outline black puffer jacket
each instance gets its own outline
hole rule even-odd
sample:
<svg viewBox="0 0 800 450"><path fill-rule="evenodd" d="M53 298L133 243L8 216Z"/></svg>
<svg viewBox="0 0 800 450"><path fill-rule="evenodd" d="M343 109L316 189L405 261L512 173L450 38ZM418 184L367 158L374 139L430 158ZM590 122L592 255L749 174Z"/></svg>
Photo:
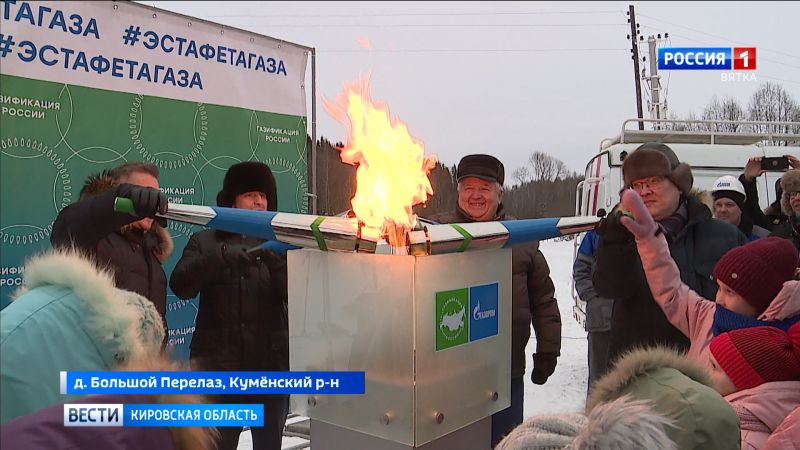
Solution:
<svg viewBox="0 0 800 450"><path fill-rule="evenodd" d="M787 218L781 223L775 226L770 236L776 236L790 240L799 251L800 249L800 217L794 215Z"/></svg>
<svg viewBox="0 0 800 450"><path fill-rule="evenodd" d="M170 277L170 288L180 298L189 299L201 294L195 329L191 344L191 357L198 367L207 370L250 370L279 371L288 370L288 325L286 260L268 252L245 253L264 242L259 239L220 231L206 230L193 234Z"/></svg>
<svg viewBox="0 0 800 450"><path fill-rule="evenodd" d="M155 223L149 232L144 234L126 226L138 219L128 214L114 212L114 203L120 188L96 177L91 179L83 191L99 190L64 208L55 220L51 237L51 244L56 247L73 245L93 255L99 265L113 270L117 288L136 292L152 301L163 319L166 313L166 277L161 264L169 255L172 249L172 242L168 232ZM88 186L96 182L97 186Z"/></svg>
<svg viewBox="0 0 800 450"><path fill-rule="evenodd" d="M687 337L669 323L663 312L655 302L649 288L633 236L617 222L615 230L599 228L600 239L596 254L596 268L593 279L595 288L598 294L615 300L611 326L612 334L609 351L609 362L613 362L623 352L637 346L667 345L688 351L689 342ZM671 255L680 270L681 280L706 299L714 300L718 287L712 274L713 268L721 256L732 248L746 243L747 239L735 226L712 218L710 210L694 196L687 196L687 222L683 230L673 236L667 236Z"/></svg>
<svg viewBox="0 0 800 450"><path fill-rule="evenodd" d="M560 355L561 341L561 316L555 296L555 288L550 276L549 266L540 250L538 242L512 247L512 330L511 371L512 377L524 377L526 360L525 349L529 339L532 323L536 335L537 345L536 354L545 354ZM431 217L431 220L441 223L463 223L475 221L458 209L456 211ZM511 220L511 217L506 217L501 203L496 220Z"/></svg>
<svg viewBox="0 0 800 450"><path fill-rule="evenodd" d="M753 224L769 231L786 220L786 216L781 210L781 205L780 198L782 194L780 183L776 183L776 193L777 199L766 209L762 211L759 203L759 198L757 184L757 180L748 181L742 173L738 178L745 189L746 198L743 210L743 217L747 216L752 220Z"/></svg>

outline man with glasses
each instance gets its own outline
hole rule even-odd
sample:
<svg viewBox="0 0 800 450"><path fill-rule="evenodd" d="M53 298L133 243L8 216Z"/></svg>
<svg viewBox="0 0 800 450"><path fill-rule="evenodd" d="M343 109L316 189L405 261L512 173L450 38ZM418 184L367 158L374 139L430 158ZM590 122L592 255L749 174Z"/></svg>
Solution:
<svg viewBox="0 0 800 450"><path fill-rule="evenodd" d="M680 162L671 148L662 143L644 143L624 159L622 168L624 187L637 190L653 219L659 224L657 232L667 235L671 254L681 272L681 279L692 289L712 301L718 288L711 271L719 258L730 249L747 242L746 237L733 225L712 218L711 210L692 193L693 178L690 166ZM596 268L593 279L597 294L615 300L611 324L611 337L609 347L609 366L623 352L639 346L665 345L688 350L688 339L668 321L651 294L639 257L634 237L618 220L624 213L619 204L598 228L599 241L596 253Z"/></svg>

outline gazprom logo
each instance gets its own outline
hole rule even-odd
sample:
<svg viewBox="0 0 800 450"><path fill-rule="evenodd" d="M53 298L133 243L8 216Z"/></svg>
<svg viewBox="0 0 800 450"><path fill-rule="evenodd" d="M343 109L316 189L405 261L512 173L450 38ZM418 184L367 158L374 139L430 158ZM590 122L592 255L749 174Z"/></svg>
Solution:
<svg viewBox="0 0 800 450"><path fill-rule="evenodd" d="M480 301L474 308L473 311L473 319L477 321L478 320L488 319L492 318L496 316L496 309L485 310L481 310Z"/></svg>
<svg viewBox="0 0 800 450"><path fill-rule="evenodd" d="M479 285L453 290L436 292L436 331L435 350L439 351L497 335L499 317L498 302L499 282Z"/></svg>
<svg viewBox="0 0 800 450"><path fill-rule="evenodd" d="M496 335L498 334L498 282L489 284L474 286L470 287L469 295L471 312L469 329L470 337L470 342Z"/></svg>

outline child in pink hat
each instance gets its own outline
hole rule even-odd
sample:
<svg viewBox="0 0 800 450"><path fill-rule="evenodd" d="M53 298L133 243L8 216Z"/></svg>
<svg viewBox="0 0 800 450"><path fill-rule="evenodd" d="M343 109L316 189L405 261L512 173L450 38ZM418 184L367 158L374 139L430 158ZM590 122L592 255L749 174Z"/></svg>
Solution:
<svg viewBox="0 0 800 450"><path fill-rule="evenodd" d="M723 333L713 339L710 345L710 373L714 387L731 405L739 417L742 449L761 449L769 439L800 443L800 427L782 427L788 415L800 405L800 322L790 327L788 333L774 327L743 328ZM774 436L770 436L778 427L782 428Z"/></svg>
<svg viewBox="0 0 800 450"><path fill-rule="evenodd" d="M786 332L791 325L800 321L800 281L795 280L798 260L798 251L788 240L775 237L763 238L732 249L722 256L714 268L713 274L719 286L715 302L703 298L681 281L680 273L670 253L666 239L650 215L638 194L632 190L626 190L622 196L622 205L632 216L621 217L620 221L635 237L638 250L651 292L670 323L691 340L688 356L704 364L709 363L708 346L713 338L723 332L750 327L771 326Z"/></svg>

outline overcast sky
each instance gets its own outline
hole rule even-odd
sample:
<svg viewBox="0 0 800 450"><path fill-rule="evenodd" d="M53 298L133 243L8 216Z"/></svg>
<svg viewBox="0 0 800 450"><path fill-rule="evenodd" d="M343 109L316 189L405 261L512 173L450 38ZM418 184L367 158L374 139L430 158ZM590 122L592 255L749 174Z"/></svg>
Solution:
<svg viewBox="0 0 800 450"><path fill-rule="evenodd" d="M628 2L173 2L149 1L142 3L317 48L318 135L334 141L345 140L345 129L323 111L321 97L334 98L347 82L371 71L373 98L385 101L393 113L408 124L410 132L424 142L427 151L449 165L468 153L492 153L505 163L508 175L525 163L530 152L538 150L552 154L580 173L602 139L618 134L624 119L637 116L627 17ZM736 97L745 106L752 92L764 81L778 82L800 102L800 2L634 2L642 36L668 32L671 40L661 42L661 46L757 47L757 81L722 81L719 72L705 71L661 72L670 114L700 113L713 95ZM640 51L647 52L646 41Z"/></svg>

